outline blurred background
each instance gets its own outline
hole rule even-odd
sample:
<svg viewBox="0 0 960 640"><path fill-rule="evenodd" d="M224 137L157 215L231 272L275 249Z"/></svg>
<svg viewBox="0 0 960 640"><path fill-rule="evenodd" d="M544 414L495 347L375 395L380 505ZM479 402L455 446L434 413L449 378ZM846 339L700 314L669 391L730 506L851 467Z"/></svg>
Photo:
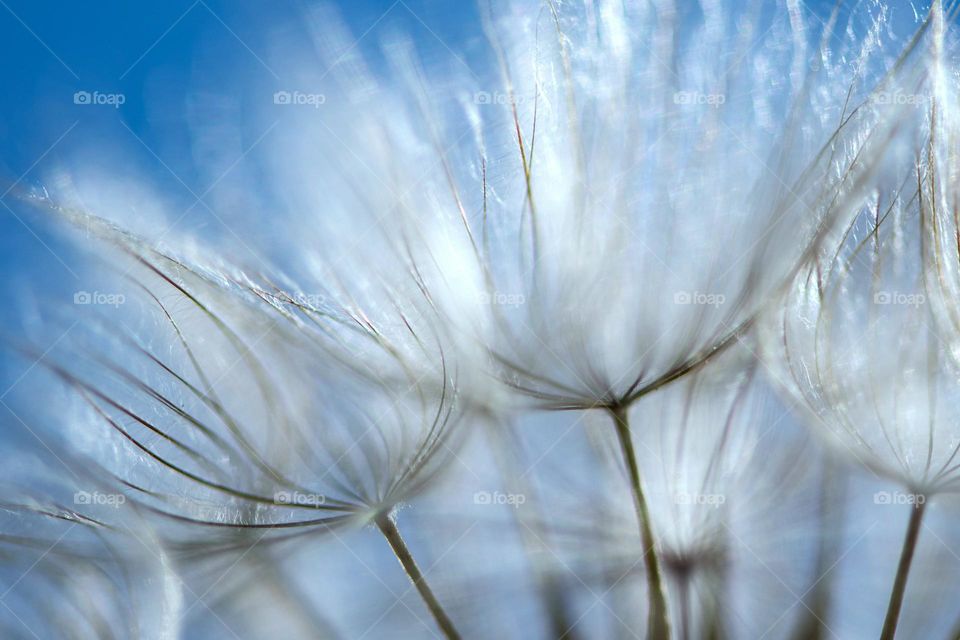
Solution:
<svg viewBox="0 0 960 640"><path fill-rule="evenodd" d="M296 123L296 109L277 109L277 95L324 91L325 68L292 67L284 61L310 58L315 42L303 12L315 4L306 1L202 0L59 2L44 0L0 0L0 47L4 88L0 95L0 278L0 329L7 337L29 337L44 351L63 337L42 330L47 307L99 289L99 278L73 244L17 196L48 190L67 193L100 212L122 202L114 217L147 236L193 235L210 240L239 261L255 261L270 245L255 238L284 231L270 226L270 209L283 199L257 180L269 167L259 150L279 143ZM184 593L185 638L258 638L277 630L329 628L329 638L431 637L436 631L377 533L368 529L309 545L278 545L241 556L189 580ZM762 621L750 619L751 605L742 605L743 618L731 623L748 637L795 638L819 582L831 582L836 597L827 638L872 638L884 608L905 518L872 500L876 492L897 490L869 473L844 467L830 481L842 476L843 516L822 575L812 574L817 530L768 523L769 555L745 553L746 602L754 602L759 589L769 601ZM488 508L474 495L504 491L484 444L471 443L470 464L453 464L451 481L402 514L409 521L408 536L456 618L485 637L549 637L521 550L523 540L507 503ZM408 36L425 66L461 67L483 77L495 68L474 2L443 0L352 0L332 3L356 39L352 44L374 68L385 68L380 44L394 33ZM956 506L948 496L932 509L914 575L936 576L936 588L912 598L930 606L908 606L902 623L947 638L957 620L943 599L960 585L960 530L950 522ZM642 637L643 615L620 621L610 611L640 586L592 573L575 541L556 548L555 563L569 592L576 637ZM41 374L28 359L6 357L0 378L0 440L25 446L47 445L21 418L46 403L35 383ZM562 413L521 417L537 428L526 452L544 451L543 468L589 468L595 462L579 459L586 436L570 427L578 417ZM810 442L788 406L774 400L769 419L781 425L785 442ZM589 502L559 507L573 511L575 525L594 525L613 515L591 512ZM888 2L898 24L913 25L923 3ZM817 19L827 19L834 2L806 0L795 5ZM27 588L12 572L0 591ZM801 502L799 516L817 518L817 506ZM579 478L569 488L589 495L590 481ZM542 462L533 452L526 463ZM430 522L428 537L419 522Z"/></svg>

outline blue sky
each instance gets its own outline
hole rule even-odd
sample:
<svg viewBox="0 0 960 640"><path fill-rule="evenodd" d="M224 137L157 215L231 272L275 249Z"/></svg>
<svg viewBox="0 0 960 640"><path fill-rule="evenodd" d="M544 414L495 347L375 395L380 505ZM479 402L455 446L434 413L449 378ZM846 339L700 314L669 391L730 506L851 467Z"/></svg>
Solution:
<svg viewBox="0 0 960 640"><path fill-rule="evenodd" d="M51 178L49 172L59 166L73 167L81 155L85 164L97 163L102 148L104 168L115 170L117 156L179 206L188 207L210 184L190 150L189 99L200 89L230 94L229 78L240 78L251 84L282 89L289 86L282 65L269 59L268 42L280 30L302 46L310 46L301 16L313 3L300 1L192 0L75 2L40 0L0 0L0 48L4 62L4 90L0 95L0 194L15 184L21 189L35 188ZM5 271L4 297L17 296L26 288L55 299L76 289L76 256L40 219L8 192L0 209L0 265ZM459 47L467 37L481 37L474 3L443 0L362 0L333 3L354 34L366 34L358 46L373 54L384 31L395 28L410 34L425 53ZM122 104L78 105L73 98L78 91L101 96L122 95ZM18 305L7 305L0 314L5 326L23 321ZM190 215L201 216L204 208L198 206Z"/></svg>
<svg viewBox="0 0 960 640"><path fill-rule="evenodd" d="M203 82L214 84L229 71L280 85L283 70L262 62L266 57L265 40L270 31L296 25L301 11L313 3L306 0L170 0L71 2L63 0L0 0L0 48L4 61L4 91L0 97L0 180L6 183L23 175L46 153L38 169L77 148L95 143L104 130L113 132L121 120L164 160L186 142L187 130L181 126L183 105L190 91ZM374 48L382 30L395 27L410 32L418 45L427 49L446 46L459 51L466 41L481 35L474 1L468 0L342 0L334 4L357 35L369 31L360 46ZM121 92L126 100L120 109L78 109L71 99L75 91ZM807 5L824 14L831 0L807 0ZM5 233L3 249L10 250L10 240ZM189 167L180 177L190 183Z"/></svg>
<svg viewBox="0 0 960 640"><path fill-rule="evenodd" d="M148 116L147 101L156 97L156 86L180 95L166 95L170 104L174 104L208 74L212 76L230 69L267 80L281 75L283 71L265 63L264 39L272 30L297 23L300 11L311 3L284 1L169 0L161 2L128 2L121 0L91 3L3 0L0 4L0 39L5 61L5 93L0 99L0 140L3 169L14 173L29 166L79 116L80 128L63 141L68 147L104 115L103 110L77 110L69 99L75 91L94 89L125 94L126 100L118 115L140 136L150 136L156 124ZM456 3L445 0L366 1L334 3L356 34L371 29L360 46L376 45L377 31L396 26L410 30L418 37L427 28L454 44L467 33L478 31L472 3ZM171 122L163 122L166 135L172 132ZM429 47L430 36L416 38Z"/></svg>
<svg viewBox="0 0 960 640"><path fill-rule="evenodd" d="M91 144L91 138L122 121L160 156L184 143L187 131L177 124L188 93L203 81L215 83L228 70L282 85L283 70L262 62L266 58L265 39L272 30L297 23L302 8L315 4L304 0L171 0L74 2L43 0L0 0L0 50L3 54L5 91L0 96L0 175L5 181L19 177L47 151L44 161L51 162L80 145ZM418 45L428 48L447 45L458 51L466 40L480 36L475 2L444 0L349 0L334 3L355 33L369 32L360 46L374 48L380 31L396 26L411 33ZM122 92L126 100L120 109L78 109L71 101L74 91ZM162 118L150 107L160 99L167 107ZM831 3L826 0L807 0L819 11Z"/></svg>

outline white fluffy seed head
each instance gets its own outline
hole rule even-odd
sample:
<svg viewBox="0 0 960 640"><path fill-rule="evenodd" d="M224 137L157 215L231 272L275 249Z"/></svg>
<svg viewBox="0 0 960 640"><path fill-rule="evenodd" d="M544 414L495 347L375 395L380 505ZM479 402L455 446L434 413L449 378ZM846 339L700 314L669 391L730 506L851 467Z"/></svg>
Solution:
<svg viewBox="0 0 960 640"><path fill-rule="evenodd" d="M880 165L875 189L851 210L841 233L825 246L821 256L799 275L771 329L768 345L778 356L781 378L810 410L810 419L848 457L919 492L932 493L957 490L960 432L956 428L960 399L957 392L956 325L957 256L954 235L956 203L946 182L956 173L955 154L949 146L957 135L956 104L957 76L945 66L945 52L957 48L945 36L936 10L929 38L922 43L928 53L913 86L916 119L901 123L902 134L890 147Z"/></svg>
<svg viewBox="0 0 960 640"><path fill-rule="evenodd" d="M900 99L920 74L923 57L879 2L819 23L791 3L769 14L718 1L695 8L655 2L629 7L603 1L595 4L503 5L484 14L494 66L475 72L462 63L438 69L420 64L402 38L386 44L392 79L378 73L354 50L347 51L348 65L334 65L336 82L321 121L298 121L297 166L282 179L296 201L324 213L304 230L326 252L320 261L304 256L313 276L342 281L351 295L369 296L368 309L385 312L389 300L424 290L448 340L472 362L549 407L623 403L694 365L745 326L872 184L880 159L919 112ZM346 37L326 13L318 50L333 56ZM492 392L482 375L465 385L481 398ZM303 184L317 185L315 193L304 193ZM339 169L326 171L332 157Z"/></svg>

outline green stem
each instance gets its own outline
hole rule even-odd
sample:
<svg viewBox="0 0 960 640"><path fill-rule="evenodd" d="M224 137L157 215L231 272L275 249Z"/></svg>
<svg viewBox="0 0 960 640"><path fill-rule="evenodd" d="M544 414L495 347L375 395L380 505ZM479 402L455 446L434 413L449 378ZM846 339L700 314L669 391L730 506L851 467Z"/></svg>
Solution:
<svg viewBox="0 0 960 640"><path fill-rule="evenodd" d="M376 524L386 539L409 578L418 591L424 602L440 628L448 640L459 640L460 636L450 619L431 590L394 522L386 513L377 517Z"/></svg>
<svg viewBox="0 0 960 640"><path fill-rule="evenodd" d="M688 571L684 571L679 577L679 588L681 617L682 631L680 635L682 640L690 640L691 636L691 629L690 594L690 585L691 577Z"/></svg>
<svg viewBox="0 0 960 640"><path fill-rule="evenodd" d="M632 441L626 407L617 406L610 409L615 425L622 454L630 476L631 485L644 553L644 560L649 590L650 607L649 612L648 639L653 640L670 640L670 623L661 566L657 551L648 508L642 485Z"/></svg>
<svg viewBox="0 0 960 640"><path fill-rule="evenodd" d="M893 640L895 636L899 617L902 606L911 565L918 539L926 504L925 500L913 508L911 514L900 557L898 568L881 635L881 640Z"/></svg>

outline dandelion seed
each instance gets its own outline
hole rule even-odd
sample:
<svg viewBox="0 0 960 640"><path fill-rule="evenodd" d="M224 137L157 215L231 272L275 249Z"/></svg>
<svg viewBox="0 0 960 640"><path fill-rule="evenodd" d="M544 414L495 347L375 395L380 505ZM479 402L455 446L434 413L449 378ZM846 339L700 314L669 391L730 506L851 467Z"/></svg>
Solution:
<svg viewBox="0 0 960 640"><path fill-rule="evenodd" d="M928 499L957 490L957 397L955 365L943 347L952 345L952 303L947 297L952 286L948 245L942 234L950 223L941 207L950 205L937 181L949 164L940 145L955 127L949 106L956 88L943 83L944 14L938 4L933 8L930 65L920 78L927 118L915 121L916 129L885 158L884 184L857 212L854 219L822 257L801 274L780 317L780 325L770 338L785 375L786 386L806 405L811 423L825 433L840 452L882 476L896 481L911 495L911 514L881 636L887 640L895 636L912 560Z"/></svg>

